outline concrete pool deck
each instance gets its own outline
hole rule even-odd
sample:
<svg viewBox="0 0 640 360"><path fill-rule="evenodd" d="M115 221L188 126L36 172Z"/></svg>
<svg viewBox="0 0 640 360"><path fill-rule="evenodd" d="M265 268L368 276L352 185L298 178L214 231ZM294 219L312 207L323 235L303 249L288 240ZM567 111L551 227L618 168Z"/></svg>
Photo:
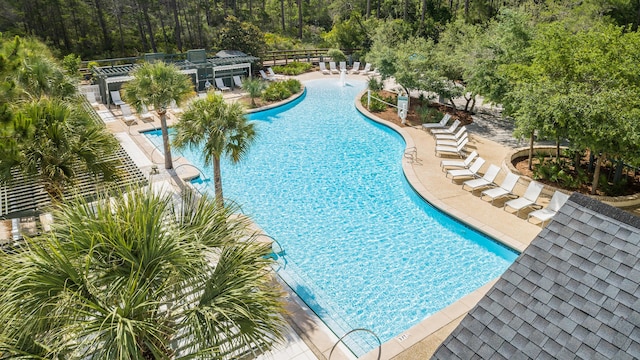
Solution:
<svg viewBox="0 0 640 360"><path fill-rule="evenodd" d="M493 204L480 199L477 194L462 189L461 185L446 178L440 167L441 158L434 156L435 141L430 135L421 129L409 127L399 128L383 120L377 120L395 128L406 140L408 148L416 146L418 162L403 157L402 164L407 178L416 191L430 203L460 220L521 252L542 229L526 221L526 211L521 212L520 217L502 210L503 201L497 201ZM428 359L438 346L455 327L465 313L470 310L491 286L491 282L383 344L380 359ZM159 120L156 115L153 122L145 123L141 121L132 126L125 125L120 118L118 109L111 109L118 121L104 121L107 128L116 135L132 157L148 157L137 161L145 174L151 174L154 164L159 170L160 174L148 176L152 182L172 180L178 186L178 179L189 179L197 176L200 172L181 158L174 158L175 173L169 173L163 169L163 155L140 132L159 128ZM289 290L289 319L292 327L304 341L316 358L326 359L337 339L304 303L293 292ZM489 139L475 135L470 131L470 148L475 149L487 162L481 170L482 174L491 163L502 167L505 157L512 149ZM338 75L323 75L318 71L296 77L302 81L331 77L338 81ZM344 351L337 351L330 359L349 359L354 357ZM514 191L521 196L529 181L521 181ZM230 102L239 98L239 92L223 94ZM350 79L367 80L365 75L347 75L347 83ZM282 355L275 354L266 358L279 359L290 359L283 351ZM361 359L376 359L378 354L376 349ZM302 350L300 358L312 358L307 350ZM502 170L496 181L500 183L505 174ZM177 119L171 115L168 121L170 125ZM544 194L546 201L551 194ZM375 115L367 114L375 120Z"/></svg>

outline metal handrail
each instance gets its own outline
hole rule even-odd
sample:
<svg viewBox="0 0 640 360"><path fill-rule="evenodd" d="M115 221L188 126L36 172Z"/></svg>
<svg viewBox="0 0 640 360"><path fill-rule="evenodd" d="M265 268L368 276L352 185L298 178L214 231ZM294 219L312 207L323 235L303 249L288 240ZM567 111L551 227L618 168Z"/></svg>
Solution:
<svg viewBox="0 0 640 360"><path fill-rule="evenodd" d="M381 356L381 345L382 345L381 341L377 335L372 331L368 329L362 328L357 328L351 330L346 333L341 337L339 339L333 346L329 354L328 360L329 359L330 360L334 350L339 343L343 342L344 338L353 333L357 331L364 331L369 333L373 335L377 341L378 343L378 353L377 360L380 360Z"/></svg>

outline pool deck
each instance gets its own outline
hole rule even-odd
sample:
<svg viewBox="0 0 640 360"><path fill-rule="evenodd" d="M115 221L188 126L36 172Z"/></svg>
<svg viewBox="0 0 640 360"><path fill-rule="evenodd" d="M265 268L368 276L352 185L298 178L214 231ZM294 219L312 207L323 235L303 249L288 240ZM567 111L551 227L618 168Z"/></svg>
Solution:
<svg viewBox="0 0 640 360"><path fill-rule="evenodd" d="M416 146L418 162L403 157L402 165L407 178L416 191L428 202L464 222L521 252L542 229L526 220L527 211L521 211L519 217L502 209L503 201L497 201L493 204L480 199L478 194L463 190L459 182L451 182L440 169L441 158L434 156L435 141L428 133L418 128L408 127L400 128L368 113L375 120L391 126L404 137L408 148ZM381 359L427 359L463 317L479 300L494 282L491 282L383 344ZM164 170L162 154L140 132L159 128L159 120L156 115L153 122L138 121L135 125L127 126L121 119L119 110L113 107L110 112L102 104L99 110L105 114L104 122L108 129L115 134L125 149L152 181L171 181L176 188L183 186L180 179L187 180L197 176L199 172L182 158L174 158L175 171L169 172ZM266 359L327 359L337 339L299 298L289 289L288 308L289 312L288 319L296 334L291 334L287 344L278 351L260 357ZM506 156L512 149L484 137L476 136L470 130L470 144L468 148L475 149L487 162L479 172L483 173L491 163L504 168L503 163ZM296 77L302 81L331 77L338 81L338 75L323 75L318 71ZM330 359L354 359L352 355L339 348ZM529 181L521 180L514 191L518 194L523 193ZM223 94L226 100L233 101L242 95L237 91ZM346 79L366 80L366 76L349 74ZM378 354L375 350L360 359L376 359ZM169 114L168 125L176 121L176 117ZM501 182L506 173L502 170L496 181ZM544 199L541 203L548 201L551 193L543 193ZM155 165L159 170L159 174L151 174ZM361 106L357 105L361 111L367 113Z"/></svg>

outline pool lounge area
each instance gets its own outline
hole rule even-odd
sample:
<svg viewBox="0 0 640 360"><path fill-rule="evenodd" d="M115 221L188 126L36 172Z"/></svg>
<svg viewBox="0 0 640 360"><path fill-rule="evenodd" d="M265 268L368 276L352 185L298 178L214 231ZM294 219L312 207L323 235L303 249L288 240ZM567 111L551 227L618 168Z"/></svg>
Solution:
<svg viewBox="0 0 640 360"><path fill-rule="evenodd" d="M286 253L278 273L339 337L356 328L369 329L385 342L403 331L501 274L513 261L517 254L454 220L425 203L406 182L399 162L405 147L404 141L395 131L366 118L355 110L352 99L366 86L363 81L354 81L348 86L339 86L331 79L307 81L307 96L280 108L254 113L249 117L257 128L260 140L253 144L250 153L241 163L234 165L222 160L223 185L226 198L241 204L243 211L280 244ZM363 333L352 335L344 340L356 355L363 355L377 345ZM210 176L212 169L202 161L197 150L178 152ZM212 194L211 181L197 181L199 190ZM160 145L160 133L146 133L155 144ZM331 106L332 112L321 112Z"/></svg>
<svg viewBox="0 0 640 360"><path fill-rule="evenodd" d="M442 174L433 171L437 165L431 151L426 150L432 145L430 138L422 131L410 128L395 129L404 136L407 147L418 145L418 155L425 161L419 166L403 160L402 166L404 174L414 188L420 195L441 209L454 214L468 224L485 232L519 250L525 248L528 241L537 234L539 228L508 216L501 210L486 204L464 191L460 191L459 186L442 180ZM383 358L388 358L408 348L436 330L425 329L425 325L419 324L383 344ZM299 323L306 325L297 328L298 332L307 330L312 336L319 335L324 336L325 340L316 341L316 352L327 354L336 339L332 339L315 325L310 326L303 305L292 310L292 318L301 317ZM451 324L451 308L461 315L472 306L474 298L479 298L475 291L443 310L450 315L442 316L438 313L428 319L429 327ZM490 161L493 150L496 159L503 157L505 150L497 144L474 139L475 144ZM142 147L146 146L135 132L146 129L130 129L130 133ZM157 151L153 162L159 163ZM306 74L310 78L319 78L314 74ZM430 188L434 187L438 191L430 191L425 184ZM183 167L180 172L184 172L189 167ZM308 339L308 334L301 337ZM514 228L510 222L519 227ZM153 150L146 150L148 154ZM295 302L294 295L291 302Z"/></svg>

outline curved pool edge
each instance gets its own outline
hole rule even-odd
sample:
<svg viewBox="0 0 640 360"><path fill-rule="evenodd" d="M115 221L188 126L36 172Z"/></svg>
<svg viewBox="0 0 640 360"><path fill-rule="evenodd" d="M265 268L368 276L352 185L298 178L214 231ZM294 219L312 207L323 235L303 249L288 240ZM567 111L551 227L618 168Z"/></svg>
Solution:
<svg viewBox="0 0 640 360"><path fill-rule="evenodd" d="M520 253L526 248L527 244L500 232L476 220L472 217L439 200L420 180L413 167L415 165L407 158L402 158L402 166L404 174L409 184L419 196L431 205L469 227L477 231L486 235L504 245ZM355 101L355 105L358 111L364 116L373 121L388 127L398 133L404 140L406 145L405 150L413 148L416 144L412 136L403 128L393 123L378 117L366 109L360 100L367 90L362 91L364 92L359 93Z"/></svg>
<svg viewBox="0 0 640 360"><path fill-rule="evenodd" d="M409 349L414 345L430 337L437 343L436 348L457 325L464 315L472 309L477 303L496 282L496 278L446 307L421 321L393 339L386 341L382 346L382 359L390 359ZM528 244L513 238L489 226L445 203L435 196L420 180L414 168L414 163L404 156L401 161L404 175L408 183L421 198L440 211L452 217L461 223L520 253L526 248ZM398 133L405 141L405 151L417 146L414 137L403 128L393 123L378 117L367 110L361 102L361 98L368 90L364 90L355 98L355 106L360 113L372 121L388 127ZM374 349L358 359L377 359L378 351Z"/></svg>

